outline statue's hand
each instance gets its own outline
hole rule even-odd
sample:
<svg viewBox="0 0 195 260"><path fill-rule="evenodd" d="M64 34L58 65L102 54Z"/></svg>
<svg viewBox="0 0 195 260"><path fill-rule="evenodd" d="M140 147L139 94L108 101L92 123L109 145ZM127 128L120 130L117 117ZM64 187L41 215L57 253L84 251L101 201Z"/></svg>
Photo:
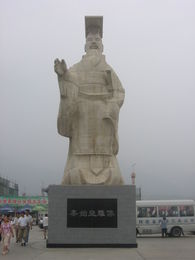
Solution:
<svg viewBox="0 0 195 260"><path fill-rule="evenodd" d="M62 76L67 70L67 67L65 61L62 59L60 62L59 59L56 59L54 62L54 69L58 76Z"/></svg>

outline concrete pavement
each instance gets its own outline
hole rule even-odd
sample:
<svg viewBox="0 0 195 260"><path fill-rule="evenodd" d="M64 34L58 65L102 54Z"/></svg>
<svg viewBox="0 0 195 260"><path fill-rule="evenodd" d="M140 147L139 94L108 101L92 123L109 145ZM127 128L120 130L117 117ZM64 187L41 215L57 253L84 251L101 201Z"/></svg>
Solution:
<svg viewBox="0 0 195 260"><path fill-rule="evenodd" d="M147 236L141 237L137 239L138 245L138 249L116 248L76 248L54 249L47 249L45 245L47 243L43 238L43 232L37 227L33 227L33 229L30 233L30 239L29 243L26 247L22 247L18 244L15 243L15 240L12 240L10 251L8 255L4 256L0 255L0 259L17 260L24 260L22 259L31 260L91 260L166 260L195 260L195 236L191 235L188 235L184 237L176 238L165 238L163 239L159 236Z"/></svg>

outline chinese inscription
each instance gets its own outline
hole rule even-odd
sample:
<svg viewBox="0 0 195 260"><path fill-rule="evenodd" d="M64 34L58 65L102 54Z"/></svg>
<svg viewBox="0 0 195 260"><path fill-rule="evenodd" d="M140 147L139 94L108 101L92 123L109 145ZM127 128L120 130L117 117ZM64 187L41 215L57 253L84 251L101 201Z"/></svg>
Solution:
<svg viewBox="0 0 195 260"><path fill-rule="evenodd" d="M68 199L67 202L67 227L84 227L99 228L104 227L113 228L117 228L117 199Z"/></svg>

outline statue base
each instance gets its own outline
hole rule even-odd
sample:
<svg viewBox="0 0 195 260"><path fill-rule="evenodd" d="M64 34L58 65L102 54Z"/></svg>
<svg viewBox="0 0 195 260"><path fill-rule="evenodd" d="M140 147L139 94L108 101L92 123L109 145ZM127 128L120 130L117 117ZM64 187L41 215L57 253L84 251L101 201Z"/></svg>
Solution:
<svg viewBox="0 0 195 260"><path fill-rule="evenodd" d="M49 221L47 246L48 248L73 247L133 247L133 248L137 247L136 238L136 197L135 186L131 185L111 186L94 186L88 185L84 186L74 186L50 185L48 193L48 199L49 203L48 210Z"/></svg>

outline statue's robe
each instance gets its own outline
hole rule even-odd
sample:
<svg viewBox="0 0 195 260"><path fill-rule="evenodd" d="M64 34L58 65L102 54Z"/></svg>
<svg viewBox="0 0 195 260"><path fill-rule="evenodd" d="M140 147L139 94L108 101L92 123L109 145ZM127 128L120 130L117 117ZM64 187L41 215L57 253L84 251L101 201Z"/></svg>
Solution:
<svg viewBox="0 0 195 260"><path fill-rule="evenodd" d="M119 111L124 99L124 90L117 76L111 67L107 64L103 55L85 55L80 62L71 67L59 81L61 98L58 119L58 133L64 136L69 137L70 141L69 152L65 174L71 175L71 169L82 168L80 165L84 165L85 171L87 167L87 160L91 161L88 168L98 176L101 171L102 173L106 163L109 167L111 161L117 164L115 156L118 152L118 123ZM116 166L118 172L119 170L118 166ZM77 159L80 163L76 162Z"/></svg>

